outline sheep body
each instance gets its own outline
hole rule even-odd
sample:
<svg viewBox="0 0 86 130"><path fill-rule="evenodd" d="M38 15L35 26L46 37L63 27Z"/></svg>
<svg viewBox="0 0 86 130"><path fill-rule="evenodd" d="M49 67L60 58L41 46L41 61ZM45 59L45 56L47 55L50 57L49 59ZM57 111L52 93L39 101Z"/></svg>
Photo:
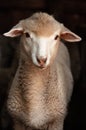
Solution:
<svg viewBox="0 0 86 130"><path fill-rule="evenodd" d="M63 122L63 120L66 114L66 110L67 104L70 98L71 92L72 94L73 81L72 76L70 71L69 58L67 51L64 45L61 43L59 50L56 62L54 65L46 70L42 70L38 69L32 65L31 64L29 60L24 62L26 63L21 63L25 61L22 61L20 62L19 67L17 72L10 90L8 102L8 107L13 116L14 114L15 118L16 116L21 119L22 117L23 123L24 121L27 126L33 126L37 128L44 125L49 122L52 122L54 119L55 118L61 117ZM58 59L59 56L60 59ZM60 54L61 52L61 56Z"/></svg>
<svg viewBox="0 0 86 130"><path fill-rule="evenodd" d="M26 51L24 46L25 42L25 37L22 36L21 40L20 49L20 55L19 66L15 76L9 93L7 105L8 105L8 109L11 114L13 117L17 122L16 124L15 122L15 130L31 130L35 129L52 130L61 130L63 129L63 125L64 119L67 113L67 105L70 100L71 94L72 94L73 84L73 80L70 67L70 62L69 55L67 49L64 44L59 41L59 49L57 44L54 49L53 54L53 56L55 52L55 54L54 58L52 55L51 61L53 58L53 62L48 65L44 69L38 68L45 63L40 61L40 66L34 65L32 61L31 54ZM36 33L37 35L41 34L40 35L44 36L45 28L43 28L46 23L46 19L43 25L41 20L39 26L41 29L38 34ZM51 24L47 25L49 29L55 31L57 26L56 27L54 22L51 28L50 27ZM33 24L35 19L34 16L37 15L40 17L40 13L33 15L31 23ZM40 18L42 21L46 15L46 14L41 13L41 14L43 18ZM26 25L27 21L29 22L31 21L27 19L25 25ZM50 32L49 30L48 36L50 36ZM61 28L60 24L57 24L59 28L59 25ZM28 48L28 52L31 50L29 49ZM5 35L10 35L6 33ZM32 30L32 27L30 23L31 28ZM42 24L42 28L41 28L41 24ZM51 17L52 16L48 17L51 18ZM8 32L11 33L11 32L12 31Z"/></svg>

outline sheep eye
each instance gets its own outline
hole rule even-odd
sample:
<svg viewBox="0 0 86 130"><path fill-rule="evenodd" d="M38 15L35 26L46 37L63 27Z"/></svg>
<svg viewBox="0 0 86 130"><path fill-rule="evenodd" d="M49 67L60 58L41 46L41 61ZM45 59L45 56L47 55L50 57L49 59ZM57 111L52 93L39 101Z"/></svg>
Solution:
<svg viewBox="0 0 86 130"><path fill-rule="evenodd" d="M28 39L30 36L30 34L26 32L25 35Z"/></svg>
<svg viewBox="0 0 86 130"><path fill-rule="evenodd" d="M54 39L57 40L59 36L57 34Z"/></svg>

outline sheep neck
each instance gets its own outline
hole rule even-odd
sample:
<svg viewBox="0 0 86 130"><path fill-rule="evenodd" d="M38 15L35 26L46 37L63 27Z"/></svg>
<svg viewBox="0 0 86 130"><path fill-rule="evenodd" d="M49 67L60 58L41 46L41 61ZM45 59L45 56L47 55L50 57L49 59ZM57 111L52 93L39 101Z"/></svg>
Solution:
<svg viewBox="0 0 86 130"><path fill-rule="evenodd" d="M43 70L35 66L32 62L28 60L28 62L24 60L21 59L20 63L19 72L19 79L20 79L22 83L20 84L23 84L19 86L22 87L23 93L24 94L25 92L25 97L28 90L28 92L33 91L35 90L33 89L37 89L36 88L41 91L43 88L43 91L47 91L46 90L49 85L51 81L52 82L53 79L54 81L56 77L57 79L57 75L53 78L52 79L53 73L56 73L55 69L55 65L53 68L53 65L48 67L49 68L47 68ZM53 70L54 68L54 72ZM45 85L45 89L44 87ZM26 99L28 99L27 97Z"/></svg>
<svg viewBox="0 0 86 130"><path fill-rule="evenodd" d="M22 75L26 75L27 77L27 74L29 78L31 75L34 79L34 77L38 77L39 78L40 77L42 78L45 77L43 78L47 77L47 79L50 74L52 69L50 69L54 67L50 66L46 67L48 68L42 69L36 66L32 63L31 59L28 59L28 61L26 61L23 59L21 59L20 62L20 68L19 69L21 73L25 73Z"/></svg>

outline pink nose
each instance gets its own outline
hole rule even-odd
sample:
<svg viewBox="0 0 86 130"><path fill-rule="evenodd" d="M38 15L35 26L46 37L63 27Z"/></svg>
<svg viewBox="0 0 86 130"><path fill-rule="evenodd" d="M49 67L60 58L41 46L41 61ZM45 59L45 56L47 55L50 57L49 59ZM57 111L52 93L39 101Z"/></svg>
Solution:
<svg viewBox="0 0 86 130"><path fill-rule="evenodd" d="M46 63L47 59L48 58L38 58L37 56L37 59L38 63L42 66Z"/></svg>

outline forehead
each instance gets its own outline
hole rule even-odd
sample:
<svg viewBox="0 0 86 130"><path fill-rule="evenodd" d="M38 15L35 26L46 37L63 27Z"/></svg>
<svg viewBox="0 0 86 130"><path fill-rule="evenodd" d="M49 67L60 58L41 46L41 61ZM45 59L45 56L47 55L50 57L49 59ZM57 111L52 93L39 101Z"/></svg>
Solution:
<svg viewBox="0 0 86 130"><path fill-rule="evenodd" d="M38 16L34 16L28 19L26 19L25 24L25 30L26 28L28 32L28 30L34 33L39 36L50 36L56 32L56 31L60 30L60 23L57 23L57 22L53 17L48 15L42 15L44 14Z"/></svg>

